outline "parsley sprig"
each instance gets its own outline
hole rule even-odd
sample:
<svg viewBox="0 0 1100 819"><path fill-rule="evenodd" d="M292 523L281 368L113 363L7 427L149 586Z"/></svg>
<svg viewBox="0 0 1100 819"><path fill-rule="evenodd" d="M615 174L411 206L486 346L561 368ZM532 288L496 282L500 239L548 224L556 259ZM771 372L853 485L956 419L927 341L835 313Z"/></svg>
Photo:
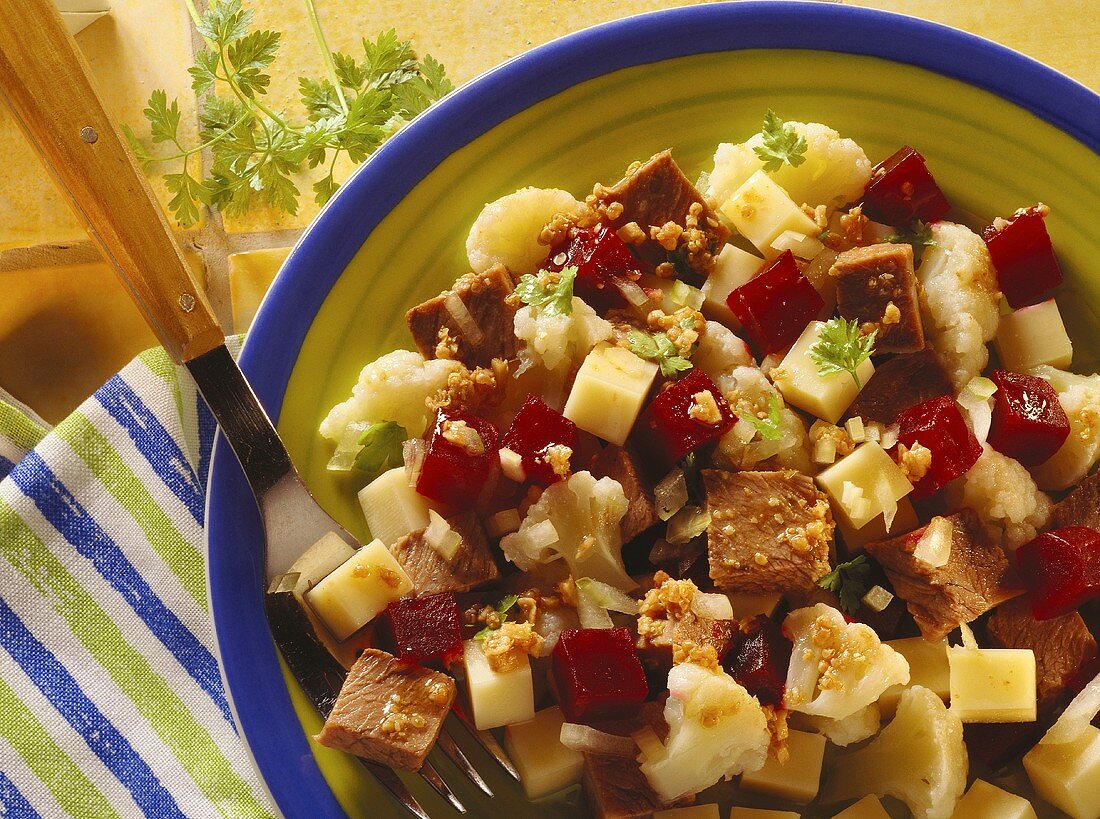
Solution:
<svg viewBox="0 0 1100 819"><path fill-rule="evenodd" d="M510 609L512 609L518 601L519 596L514 594L504 597L495 607L496 611L500 618L500 625L507 621L507 615ZM499 628L494 628L490 626L486 626L474 635L473 640L482 641Z"/></svg>
<svg viewBox="0 0 1100 819"><path fill-rule="evenodd" d="M873 569L866 555L860 555L850 561L841 563L818 581L818 586L836 594L842 607L851 615L859 609L862 598L872 585Z"/></svg>
<svg viewBox="0 0 1100 819"><path fill-rule="evenodd" d="M362 446L355 458L354 467L366 474L371 481L383 472L403 464L402 445L408 438L406 429L392 420L373 424L361 433L358 443Z"/></svg>
<svg viewBox="0 0 1100 819"><path fill-rule="evenodd" d="M936 244L930 227L920 220L916 220L911 226L889 235L883 240L888 243L907 244L913 246L914 256L914 264L919 264L923 251L927 247L934 247Z"/></svg>
<svg viewBox="0 0 1100 819"><path fill-rule="evenodd" d="M560 278L555 282L549 281L543 272L538 275L526 274L521 277L514 290L516 297L522 302L535 308L543 315L572 315L573 284L577 274L577 267L565 267L560 272Z"/></svg>
<svg viewBox="0 0 1100 819"><path fill-rule="evenodd" d="M674 377L677 373L691 369L693 365L689 360L681 355L679 350L663 331L651 334L637 329L631 329L628 333L627 339L632 352L641 358L657 362L663 375L668 378Z"/></svg>
<svg viewBox="0 0 1100 819"><path fill-rule="evenodd" d="M841 318L832 318L821 327L817 341L808 349L808 355L818 366L818 375L825 376L845 371L850 374L858 388L863 388L857 373L859 366L874 353L874 344L877 331L873 331L867 335L861 335L857 320L848 321Z"/></svg>
<svg viewBox="0 0 1100 819"><path fill-rule="evenodd" d="M173 196L168 206L179 224L187 227L200 221L202 206L215 207L230 215L242 214L255 204L269 205L296 214L300 192L293 178L304 168L323 168L324 174L313 186L316 201L323 205L337 190L335 165L341 154L358 164L407 122L453 88L441 64L428 55L419 60L408 42L399 40L393 30L382 32L374 41L364 39L362 58L329 51L312 0L305 0L313 31L324 57L328 76L320 79L299 77L299 91L306 119L297 121L284 111L276 111L265 102L282 37L279 31L251 29L253 12L242 7L241 0L210 0L206 13L200 16L192 0L185 0L192 19L205 44L189 71L194 92L200 96L199 143L188 146L180 133L181 109L161 88L153 91L143 113L150 125L149 142L171 150L152 152L128 125L121 128L143 165L179 162L178 169L164 174L164 183ZM200 154L208 149L212 160L204 176Z"/></svg>
<svg viewBox="0 0 1100 819"><path fill-rule="evenodd" d="M753 425L761 439L772 441L778 440L781 435L781 421L779 401L776 393L769 393L768 398L768 414L765 419L761 419L751 414L739 415L739 419L747 421Z"/></svg>
<svg viewBox="0 0 1100 819"><path fill-rule="evenodd" d="M762 131L763 145L754 147L754 152L763 162L763 169L769 173L776 172L786 163L795 168L804 162L807 145L805 138L798 133L794 126L786 123L772 110L768 109L764 119Z"/></svg>

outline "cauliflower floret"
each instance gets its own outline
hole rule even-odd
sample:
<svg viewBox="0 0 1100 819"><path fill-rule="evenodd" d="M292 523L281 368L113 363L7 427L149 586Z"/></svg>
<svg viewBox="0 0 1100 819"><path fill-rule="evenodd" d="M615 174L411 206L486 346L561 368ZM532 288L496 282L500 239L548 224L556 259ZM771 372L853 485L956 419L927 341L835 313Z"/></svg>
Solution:
<svg viewBox="0 0 1100 819"><path fill-rule="evenodd" d="M506 557L524 571L529 571L538 564L547 563L560 557L564 558L574 578L588 577L623 590L629 590L637 585L626 572L621 555L622 544L619 523L629 505L620 483L608 477L597 480L588 471L581 471L548 487L528 511L518 531L503 537L500 546Z"/></svg>
<svg viewBox="0 0 1100 819"><path fill-rule="evenodd" d="M862 148L850 139L843 138L834 130L819 123L804 123L792 121L788 123L806 140L805 162L796 167L785 163L779 170L769 174L774 181L787 191L796 204L823 205L835 208L860 198L870 178L872 166ZM722 143L718 147L714 158L715 168L709 175L707 194L722 203L754 173L763 168L763 161L754 153L754 148L763 146L763 136L759 132L741 144Z"/></svg>
<svg viewBox="0 0 1100 819"><path fill-rule="evenodd" d="M426 400L446 386L448 376L462 367L459 361L441 359L425 360L419 353L403 350L396 350L377 359L363 368L350 398L334 407L320 425L320 434L333 441L339 441L348 424L359 421L393 421L403 427L410 438L422 436L430 419Z"/></svg>
<svg viewBox="0 0 1100 819"><path fill-rule="evenodd" d="M864 796L869 793L898 798L908 806L916 819L949 819L967 784L968 758L961 719L948 710L937 695L923 686L913 686L902 691L895 718L868 746L841 756L833 767L822 796L822 802L827 804Z"/></svg>
<svg viewBox="0 0 1100 819"><path fill-rule="evenodd" d="M750 351L745 342L725 326L715 321L707 321L699 340L698 345L691 358L693 365L716 381L722 376L728 374L737 367L752 366L754 362Z"/></svg>
<svg viewBox="0 0 1100 819"><path fill-rule="evenodd" d="M891 647L882 644L875 632L865 624L846 622L841 612L823 603L792 611L784 620L783 633L793 641L793 646L783 705L793 711L840 720L850 717L871 704L890 686L909 682L909 666L905 658Z"/></svg>
<svg viewBox="0 0 1100 819"><path fill-rule="evenodd" d="M810 457L811 446L804 422L798 415L786 407L782 397L760 369L754 366L738 366L714 379L733 411L740 417L768 418L773 404L778 407L778 437L770 439L764 437L752 427L742 423L736 425L719 440L718 455L737 470L750 470L764 464L767 468L794 469L811 475L815 471Z"/></svg>
<svg viewBox="0 0 1100 819"><path fill-rule="evenodd" d="M801 715L800 722L811 730L822 734L833 744L843 747L864 740L878 732L881 724L881 712L877 703L873 703L842 719L833 719L825 717L809 715Z"/></svg>
<svg viewBox="0 0 1100 819"><path fill-rule="evenodd" d="M1058 370L1045 365L1034 369L1033 373L1048 380L1056 391L1070 423L1070 434L1060 449L1049 459L1031 471L1038 485L1044 490L1060 490L1069 488L1081 480L1100 458L1100 375L1083 376Z"/></svg>
<svg viewBox="0 0 1100 819"><path fill-rule="evenodd" d="M757 700L720 668L710 669L691 663L683 663L673 667L668 676L669 696L663 712L670 731L661 754L639 757L640 768L655 792L666 802L701 791L722 779L764 767L771 738L764 711Z"/></svg>
<svg viewBox="0 0 1100 819"><path fill-rule="evenodd" d="M946 487L946 498L950 509L971 508L978 516L989 536L1005 549L1013 550L1033 539L1049 518L1052 511L1052 503L1049 497L1038 489L1032 477L1020 463L983 444L983 452L969 471Z"/></svg>
<svg viewBox="0 0 1100 819"><path fill-rule="evenodd" d="M541 231L554 215L561 213L575 213L582 205L571 194L563 190L528 187L519 190L486 205L471 227L466 244L469 263L474 273L483 273L496 264L502 264L515 274L535 273L548 254L550 248L538 242Z"/></svg>
<svg viewBox="0 0 1100 819"><path fill-rule="evenodd" d="M515 315L514 324L515 336L524 343L518 352L521 363L517 376L532 366L540 366L549 371L567 372L577 366L595 345L612 337L613 329L611 323L601 318L588 304L579 298L573 296L571 313L567 315L546 314L530 306L521 307Z"/></svg>
<svg viewBox="0 0 1100 819"><path fill-rule="evenodd" d="M940 357L957 391L962 390L985 366L988 360L987 343L995 336L999 321L999 291L995 271L983 240L966 227L948 222L938 222L930 226L934 244L925 250L917 275L923 287L921 303L924 326L932 346Z"/></svg>

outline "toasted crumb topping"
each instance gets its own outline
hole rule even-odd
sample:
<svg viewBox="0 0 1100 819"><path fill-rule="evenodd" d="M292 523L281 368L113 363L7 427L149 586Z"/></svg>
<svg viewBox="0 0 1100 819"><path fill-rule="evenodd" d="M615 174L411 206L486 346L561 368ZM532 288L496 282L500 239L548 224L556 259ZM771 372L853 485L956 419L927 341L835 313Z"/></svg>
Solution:
<svg viewBox="0 0 1100 819"><path fill-rule="evenodd" d="M617 230L617 235L627 244L637 245L643 243L646 239L646 233L635 220L627 223Z"/></svg>
<svg viewBox="0 0 1100 819"><path fill-rule="evenodd" d="M769 705L762 705L771 739L770 750L782 765L790 760L790 754L787 741L789 736L788 720L789 710Z"/></svg>
<svg viewBox="0 0 1100 819"><path fill-rule="evenodd" d="M462 365L447 375L447 384L427 399L426 405L430 412L443 408L475 412L482 407L497 405L504 398L510 374L508 361L501 358L494 358L489 368L477 367L473 371ZM442 328L441 333L445 332L447 328Z"/></svg>
<svg viewBox="0 0 1100 819"><path fill-rule="evenodd" d="M647 315L646 324L651 331L664 333L682 357L690 357L694 346L698 341L706 325L706 320L702 313L689 307L684 307L669 315L659 308L652 311Z"/></svg>
<svg viewBox="0 0 1100 819"><path fill-rule="evenodd" d="M543 637L533 630L531 623L506 621L496 630L484 638L483 651L491 669L498 673L508 673L519 668L525 656L532 655L536 656L542 651Z"/></svg>
<svg viewBox="0 0 1100 819"><path fill-rule="evenodd" d="M881 325L888 326L899 323L901 318L901 314L900 310L894 302L890 300L884 309L884 313L881 321Z"/></svg>
<svg viewBox="0 0 1100 819"><path fill-rule="evenodd" d="M383 720L379 727L380 732L389 738L398 742L407 740L410 730L421 729L425 727L427 723L425 717L414 710L408 710L408 705L398 692L390 695L383 708ZM444 691L444 701L446 696Z"/></svg>
<svg viewBox="0 0 1100 819"><path fill-rule="evenodd" d="M710 426L717 426L724 420L714 395L709 389L693 394L691 404L688 411L688 417Z"/></svg>
<svg viewBox="0 0 1100 819"><path fill-rule="evenodd" d="M471 455L481 455L485 453L485 444L477 430L469 426L466 421L459 419L448 419L443 422L441 432L443 438L461 448Z"/></svg>
<svg viewBox="0 0 1100 819"><path fill-rule="evenodd" d="M456 359L458 351L458 340L451 336L449 328L444 325L439 328L437 335L437 343L435 349L435 357L439 359Z"/></svg>
<svg viewBox="0 0 1100 819"><path fill-rule="evenodd" d="M918 481L926 475L931 467L932 453L930 449L916 441L911 448L907 448L904 444L899 442L897 446L897 463L911 483Z"/></svg>
<svg viewBox="0 0 1100 819"><path fill-rule="evenodd" d="M395 589L401 585L402 579L400 575L395 571L387 567L370 564L355 566L352 571L353 576L365 579L376 576L380 580L386 585Z"/></svg>
<svg viewBox="0 0 1100 819"><path fill-rule="evenodd" d="M682 619L694 615L691 611L691 604L699 588L690 580L674 580L666 572L658 571L654 576L655 587L647 591L639 605L638 634L644 638L656 639L664 634L669 621Z"/></svg>
<svg viewBox="0 0 1100 819"><path fill-rule="evenodd" d="M569 447L563 444L554 444L545 448L540 458L544 462L550 466L556 476L565 481L570 475L571 471L570 460L574 451Z"/></svg>
<svg viewBox="0 0 1100 819"><path fill-rule="evenodd" d="M874 651L877 638L863 630L853 631L845 628L844 623L838 623L832 618L823 615L816 618L811 628L811 635L813 643L820 651L817 688L823 691L843 688L841 675L853 667L868 666L870 662L870 654Z"/></svg>
<svg viewBox="0 0 1100 819"><path fill-rule="evenodd" d="M556 584L555 588L565 605L575 608L578 603L576 584L574 578L571 576Z"/></svg>
<svg viewBox="0 0 1100 819"><path fill-rule="evenodd" d="M811 443L815 445L822 440L831 441L835 447L836 454L841 457L851 454L855 448L855 443L847 429L820 420L814 422L809 429L809 436Z"/></svg>
<svg viewBox="0 0 1100 819"><path fill-rule="evenodd" d="M692 663L714 671L718 670L718 660L716 648L712 645L699 645L692 641L687 641L673 645L673 664Z"/></svg>

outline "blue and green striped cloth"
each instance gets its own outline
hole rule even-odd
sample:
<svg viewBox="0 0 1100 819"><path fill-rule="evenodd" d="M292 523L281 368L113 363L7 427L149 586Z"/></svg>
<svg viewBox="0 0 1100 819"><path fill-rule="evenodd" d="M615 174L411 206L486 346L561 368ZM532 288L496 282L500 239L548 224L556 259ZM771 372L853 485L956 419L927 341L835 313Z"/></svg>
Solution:
<svg viewBox="0 0 1100 819"><path fill-rule="evenodd" d="M237 734L220 673L207 600L203 533L206 481L215 423L186 372L174 366L160 349L141 355L53 429L9 396L0 393L0 817L265 817L276 812Z"/></svg>

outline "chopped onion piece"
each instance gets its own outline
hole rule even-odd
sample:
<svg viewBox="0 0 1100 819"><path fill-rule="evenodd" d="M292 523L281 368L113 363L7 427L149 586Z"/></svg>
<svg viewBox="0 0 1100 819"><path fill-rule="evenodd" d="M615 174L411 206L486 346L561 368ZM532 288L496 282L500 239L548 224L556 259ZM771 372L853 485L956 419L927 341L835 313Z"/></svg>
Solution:
<svg viewBox="0 0 1100 819"><path fill-rule="evenodd" d="M688 499L688 493L685 475L680 468L675 468L654 487L654 494L658 517L663 521L667 521L683 508Z"/></svg>
<svg viewBox="0 0 1100 819"><path fill-rule="evenodd" d="M957 402L962 409L974 435L980 444L984 444L987 439L991 424L993 399L980 397L971 391L968 386L958 395Z"/></svg>
<svg viewBox="0 0 1100 819"><path fill-rule="evenodd" d="M729 598L725 594L697 592L692 598L691 609L698 617L713 620L730 620L734 619L732 604Z"/></svg>
<svg viewBox="0 0 1100 819"><path fill-rule="evenodd" d="M831 464L835 462L837 453L835 440L827 438L820 438L815 444L813 455L814 462L818 464Z"/></svg>
<svg viewBox="0 0 1100 819"><path fill-rule="evenodd" d="M953 543L953 524L947 518L936 517L928 525L915 546L912 553L914 559L934 568L943 567L949 560Z"/></svg>
<svg viewBox="0 0 1100 819"><path fill-rule="evenodd" d="M362 433L372 425L369 421L357 421L349 423L340 437L333 455L326 466L327 471L344 472L350 471L353 467L356 457L362 446L359 442Z"/></svg>
<svg viewBox="0 0 1100 819"><path fill-rule="evenodd" d="M502 473L509 479L517 483L523 483L526 479L526 473L522 461L522 456L509 448L499 448L498 453Z"/></svg>
<svg viewBox="0 0 1100 819"><path fill-rule="evenodd" d="M640 751L642 757L646 759L659 758L665 754L665 748L663 744L652 727L647 725L638 731L632 734L632 738Z"/></svg>
<svg viewBox="0 0 1100 819"><path fill-rule="evenodd" d="M408 486L415 488L420 476L427 453L426 442L420 438L413 438L405 441L402 445L402 451Z"/></svg>
<svg viewBox="0 0 1100 819"><path fill-rule="evenodd" d="M1055 745L1073 742L1088 728L1100 709L1100 674L1098 674L1071 702L1056 722L1048 731L1039 744Z"/></svg>
<svg viewBox="0 0 1100 819"><path fill-rule="evenodd" d="M687 284L681 280L675 280L672 285L669 295L674 304L682 307L688 307L697 310L701 307L705 299L704 295L702 291Z"/></svg>
<svg viewBox="0 0 1100 819"><path fill-rule="evenodd" d="M578 585L577 604L577 611L582 629L610 629L614 627L614 623L607 609L599 605L588 595L582 592Z"/></svg>
<svg viewBox="0 0 1100 819"><path fill-rule="evenodd" d="M636 282L616 277L612 277L612 281L614 285L622 294L627 301L635 307L643 305L649 301L649 297L644 290Z"/></svg>
<svg viewBox="0 0 1100 819"><path fill-rule="evenodd" d="M638 611L638 602L624 592L608 584L586 577L576 579L576 586L579 594L583 594L591 599L594 603L602 608L626 614L637 615Z"/></svg>
<svg viewBox="0 0 1100 819"><path fill-rule="evenodd" d="M737 440L746 445L752 441L757 432L756 427L749 421L740 417L733 427L732 431Z"/></svg>
<svg viewBox="0 0 1100 819"><path fill-rule="evenodd" d="M518 509L513 508L498 512L490 517L487 522L487 531L490 536L496 538L519 531L521 524L521 518Z"/></svg>
<svg viewBox="0 0 1100 819"><path fill-rule="evenodd" d="M453 530L448 522L435 510L429 508L429 524L424 533L425 541L445 560L449 561L453 559L462 543L462 536Z"/></svg>
<svg viewBox="0 0 1100 819"><path fill-rule="evenodd" d="M866 432L862 417L857 416L848 420L845 425L846 430L854 443L860 443L866 440Z"/></svg>
<svg viewBox="0 0 1100 819"><path fill-rule="evenodd" d="M559 535L553 524L550 520L544 520L533 525L528 528L525 533L529 547L528 551L533 553L549 547L559 540Z"/></svg>
<svg viewBox="0 0 1100 819"><path fill-rule="evenodd" d="M823 244L816 238L791 230L785 230L777 236L770 246L774 250L780 253L789 250L799 259L808 260L813 259L825 249Z"/></svg>
<svg viewBox="0 0 1100 819"><path fill-rule="evenodd" d="M881 612L887 608L894 599L894 595L880 585L874 585L861 597L861 602L874 612Z"/></svg>
<svg viewBox="0 0 1100 819"><path fill-rule="evenodd" d="M711 515L704 507L692 506L685 506L669 521L665 538L671 543L676 544L686 543L705 532L711 521Z"/></svg>
<svg viewBox="0 0 1100 819"><path fill-rule="evenodd" d="M995 383L991 379L981 376L976 376L967 385L965 389L974 395L979 398L989 398L993 396L998 389Z"/></svg>
<svg viewBox="0 0 1100 819"><path fill-rule="evenodd" d="M484 335L463 301L455 291L448 291L444 301L444 307L454 320L459 334L465 337L471 347L478 347L484 341Z"/></svg>
<svg viewBox="0 0 1100 819"><path fill-rule="evenodd" d="M586 725L563 723L560 734L560 742L565 746L578 752L630 758L636 754L636 743L632 737L623 737L603 732Z"/></svg>

